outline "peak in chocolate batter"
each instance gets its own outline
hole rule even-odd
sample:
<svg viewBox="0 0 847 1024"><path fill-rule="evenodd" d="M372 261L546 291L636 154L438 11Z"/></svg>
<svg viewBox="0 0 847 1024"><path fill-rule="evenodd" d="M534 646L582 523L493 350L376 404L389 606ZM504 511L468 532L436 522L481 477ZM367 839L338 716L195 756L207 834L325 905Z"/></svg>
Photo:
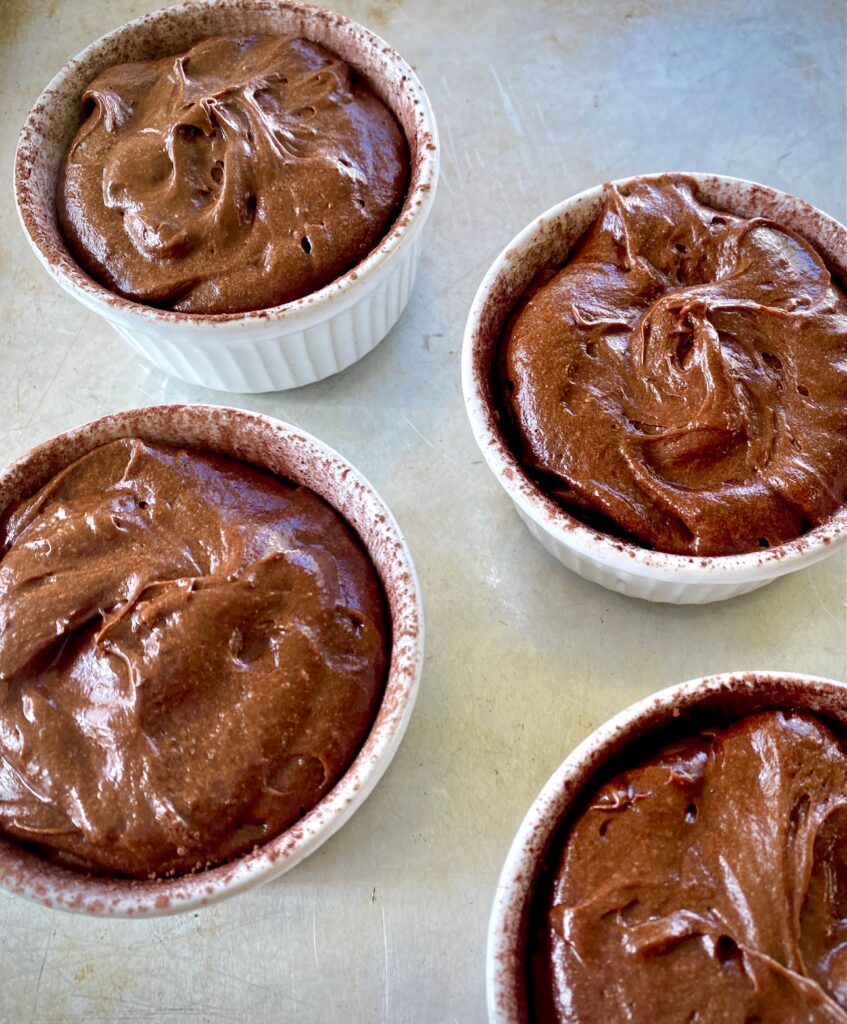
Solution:
<svg viewBox="0 0 847 1024"><path fill-rule="evenodd" d="M326 285L365 257L387 230L402 204L409 178L406 139L393 114L345 62L321 46L304 39L254 35L245 38L209 38L181 55L114 66L96 78L83 95L83 121L65 156L58 183L57 210L61 228L78 262L96 279L119 294L142 303L191 313L228 313L262 309L299 298Z"/></svg>
<svg viewBox="0 0 847 1024"><path fill-rule="evenodd" d="M142 877L186 872L235 857L281 832L304 814L334 785L358 751L370 727L384 687L387 630L376 572L344 521L312 492L231 460L126 438L97 449L75 462L0 522L0 832L34 843L69 866Z"/></svg>
<svg viewBox="0 0 847 1024"><path fill-rule="evenodd" d="M668 747L652 759L621 772L600 788L570 827L547 908L549 992L536 992L540 1020L571 1024L799 1024L847 1024L847 750L826 726L809 715L767 710Z"/></svg>
<svg viewBox="0 0 847 1024"><path fill-rule="evenodd" d="M661 551L708 556L745 552L790 541L829 518L847 499L847 301L814 248L794 232L764 218L746 219L707 207L697 200L696 185L681 175L637 181L624 192L609 184L602 211L562 270L542 272L507 330L501 350L500 380L508 421L513 423L517 455L545 489L577 517L600 529Z"/></svg>

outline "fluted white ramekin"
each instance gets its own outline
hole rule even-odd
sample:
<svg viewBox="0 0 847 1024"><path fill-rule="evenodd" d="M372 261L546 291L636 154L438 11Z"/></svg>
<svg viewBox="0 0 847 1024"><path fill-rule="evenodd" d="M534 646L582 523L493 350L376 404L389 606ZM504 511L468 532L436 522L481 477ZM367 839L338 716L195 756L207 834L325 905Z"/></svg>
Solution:
<svg viewBox="0 0 847 1024"><path fill-rule="evenodd" d="M600 185L562 201L525 227L498 256L478 289L469 314L463 343L462 370L464 399L474 436L489 466L513 502L530 532L563 564L585 578L625 595L661 602L701 604L733 597L753 590L785 574L806 567L831 554L847 542L847 507L842 507L831 519L792 542L745 554L703 558L652 551L599 532L577 521L532 481L502 436L492 384L492 362L508 316L539 269L564 263L568 253L601 210L604 189ZM765 216L792 229L808 239L842 280L847 280L847 228L800 199L759 184L725 176L685 172L697 181L702 201L741 216ZM622 187L636 179L628 177L615 183Z"/></svg>
<svg viewBox="0 0 847 1024"><path fill-rule="evenodd" d="M417 271L423 228L433 206L438 173L437 131L429 100L416 74L400 55L366 28L334 12L289 0L205 0L167 8L132 21L94 42L57 73L28 115L19 141L15 164L15 190L20 219L36 255L53 278L82 304L104 317L131 347L161 370L194 384L231 392L254 393L299 387L341 371L371 351L397 322L409 299ZM397 220L376 248L356 267L318 291L283 305L248 313L205 315L162 310L126 300L98 284L82 270L66 246L56 221L55 198L57 177L64 152L79 123L81 95L94 76L116 63L177 53L214 34L251 32L302 36L326 46L360 72L397 117L407 137L410 154L410 182L407 197Z"/></svg>
<svg viewBox="0 0 847 1024"><path fill-rule="evenodd" d="M0 886L50 907L110 917L171 914L197 908L269 881L291 869L326 841L360 807L384 773L397 750L408 723L417 694L423 662L424 627L421 594L409 549L390 511L369 482L339 454L302 430L267 416L226 407L173 405L128 410L78 427L41 444L0 472L0 518L11 503L34 492L63 468L92 449L120 437L135 436L150 441L187 446L241 460L314 490L341 514L358 535L377 570L385 592L391 627L391 652L384 694L371 730L352 765L326 796L289 829L251 852L216 868L163 881L140 881L107 877L89 877L54 865L13 840L0 838Z"/></svg>
<svg viewBox="0 0 847 1024"><path fill-rule="evenodd" d="M811 676L780 672L752 671L700 678L666 688L628 707L599 727L569 755L545 785L525 817L512 844L498 882L489 925L486 964L488 1015L490 1024L530 1024L525 957L525 948L530 906L542 862L569 812L610 758L615 757L637 740L643 758L645 737L673 723L675 731L690 721L693 733L704 715L732 718L763 709L803 710L822 717L847 731L847 683Z"/></svg>

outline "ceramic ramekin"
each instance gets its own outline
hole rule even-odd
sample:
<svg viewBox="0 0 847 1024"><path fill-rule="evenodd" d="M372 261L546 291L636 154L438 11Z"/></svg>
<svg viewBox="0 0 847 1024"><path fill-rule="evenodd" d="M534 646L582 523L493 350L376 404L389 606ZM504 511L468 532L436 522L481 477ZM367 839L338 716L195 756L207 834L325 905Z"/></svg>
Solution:
<svg viewBox="0 0 847 1024"><path fill-rule="evenodd" d="M194 384L231 392L256 393L302 386L341 371L371 351L394 325L408 302L418 267L422 230L433 206L438 171L437 131L429 101L414 71L388 44L362 26L324 8L282 0L206 0L173 7L133 20L91 44L53 78L25 120L14 163L16 200L22 225L40 261L55 280L85 306L103 316L134 350L165 372ZM250 313L207 315L176 313L128 301L98 284L81 269L67 248L56 221L55 196L57 177L63 154L78 125L81 97L91 79L116 63L177 53L214 34L252 32L303 36L329 47L363 75L400 121L409 142L411 173L409 191L399 217L377 247L357 266L322 289L290 303Z"/></svg>
<svg viewBox="0 0 847 1024"><path fill-rule="evenodd" d="M693 732L704 716L734 717L760 710L775 708L807 711L847 728L847 683L811 676L777 672L751 671L696 679L664 689L628 707L594 731L564 761L543 788L524 819L508 853L498 884L489 926L486 967L489 1024L530 1024L524 952L530 904L540 865L569 810L605 764L635 741L642 743L649 734L673 723L675 731L690 721Z"/></svg>
<svg viewBox="0 0 847 1024"><path fill-rule="evenodd" d="M468 317L462 353L463 393L474 436L489 466L513 502L530 532L562 563L585 578L619 593L652 601L699 604L735 597L822 559L847 542L847 507L842 507L830 520L794 541L768 549L737 555L703 558L654 552L596 531L573 518L530 479L501 434L491 379L492 360L507 318L534 275L543 268L564 262L570 250L601 210L604 189L600 185L558 203L522 230L499 255L478 288ZM688 172L697 182L701 200L709 204L743 216L766 216L794 230L809 240L842 280L847 280L847 229L806 202L763 185L724 176ZM631 178L615 182L621 187L635 179Z"/></svg>
<svg viewBox="0 0 847 1024"><path fill-rule="evenodd" d="M298 428L266 416L226 407L173 405L129 410L88 423L41 444L0 472L0 515L12 502L35 491L68 464L98 446L124 436L193 447L244 461L311 488L338 511L357 532L377 570L385 591L391 622L391 654L384 695L370 732L353 763L331 791L291 828L252 852L216 868L170 880L150 882L85 876L53 865L12 840L0 839L0 886L50 907L110 917L169 914L193 909L256 886L286 872L324 843L363 803L391 762L408 724L417 693L423 661L424 628L421 596L411 554L392 514L368 481L335 451Z"/></svg>

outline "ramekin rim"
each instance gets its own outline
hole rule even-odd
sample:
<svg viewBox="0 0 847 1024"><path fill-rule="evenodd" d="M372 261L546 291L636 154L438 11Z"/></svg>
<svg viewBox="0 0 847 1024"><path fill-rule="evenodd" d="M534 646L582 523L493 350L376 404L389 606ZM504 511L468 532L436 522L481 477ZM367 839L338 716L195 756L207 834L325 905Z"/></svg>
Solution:
<svg viewBox="0 0 847 1024"><path fill-rule="evenodd" d="M373 278L394 254L410 246L427 221L435 201L440 160L440 148L437 125L429 98L416 72L396 49L367 27L338 12L299 0L185 0L185 2L144 14L122 24L99 37L62 65L39 95L27 115L18 138L13 166L15 204L22 229L43 266L54 279L82 303L113 319L140 328L167 327L199 332L212 325L217 336L255 324L284 322L299 326L301 321L319 320L334 314L338 305L371 289ZM290 302L266 308L235 313L190 313L168 310L127 299L97 282L80 267L57 228L63 255L61 263L50 256L51 241L44 234L33 211L39 200L33 191L26 189L28 153L40 136L35 122L42 109L49 107L54 94L74 70L108 44L161 19L184 16L203 8L262 10L288 8L321 17L352 30L389 58L408 88L422 119L416 127L418 174L388 231L362 260L323 287Z"/></svg>
<svg viewBox="0 0 847 1024"><path fill-rule="evenodd" d="M170 879L144 881L111 876L86 876L50 864L11 838L0 837L0 888L51 908L109 918L153 917L181 913L233 896L287 872L332 836L366 800L392 762L411 718L420 687L425 637L423 601L419 580L408 543L388 505L367 478L338 451L300 427L264 413L219 405L177 403L130 408L89 420L40 442L0 469L0 485L60 443L72 444L97 428L114 427L113 439L128 434L144 416L232 417L255 428L270 430L283 444L300 444L313 456L329 461L343 481L343 493L350 494L358 487L391 542L391 560L400 567L390 582L379 568L377 560L360 535L360 539L378 570L387 595L392 585L401 611L392 624L392 647L383 695L372 726L353 760L329 792L302 817L282 833L253 850L216 867ZM324 497L347 522L348 514ZM392 700L396 700L397 714L390 714Z"/></svg>
<svg viewBox="0 0 847 1024"><path fill-rule="evenodd" d="M479 372L475 341L477 330L490 293L512 256L539 235L542 227L556 221L579 204L600 198L606 183L597 184L561 200L531 220L504 246L485 274L472 301L465 327L462 351L462 388L466 411L475 440L490 470L515 504L540 527L563 544L618 571L634 576L691 584L737 583L770 579L819 560L847 542L847 504L840 506L827 521L791 541L758 551L716 556L682 555L648 549L594 529L569 514L534 483L513 452L493 426L493 411L484 399L484 382ZM803 207L847 234L847 227L801 198L751 180L712 172L692 171L661 171L630 175L608 182L620 187L641 179L655 179L671 175L687 176L698 182L709 181L752 187Z"/></svg>

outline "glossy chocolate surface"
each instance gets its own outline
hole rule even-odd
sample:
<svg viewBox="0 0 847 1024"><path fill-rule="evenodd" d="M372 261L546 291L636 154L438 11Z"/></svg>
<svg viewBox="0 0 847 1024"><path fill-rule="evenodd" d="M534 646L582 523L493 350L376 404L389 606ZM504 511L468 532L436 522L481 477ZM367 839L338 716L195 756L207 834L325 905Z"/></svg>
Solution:
<svg viewBox="0 0 847 1024"><path fill-rule="evenodd" d="M517 455L545 490L576 516L599 529L660 551L707 556L745 552L793 540L832 515L847 499L847 300L814 248L796 233L764 218L745 219L701 204L693 182L679 175L637 180L623 192L608 185L603 210L563 268L540 273L506 330L500 355L499 384Z"/></svg>
<svg viewBox="0 0 847 1024"><path fill-rule="evenodd" d="M617 1020L661 1024L672 1021L735 1022L801 1021L818 1023L847 1021L847 749L829 728L809 714L767 710L668 744L658 754L620 771L596 790L570 825L553 879L546 915L548 993L536 993L537 1020L579 1024Z"/></svg>
<svg viewBox="0 0 847 1024"><path fill-rule="evenodd" d="M318 802L347 768L367 734L384 688L388 636L379 581L367 555L341 517L312 492L232 460L125 438L102 446L73 463L0 520L0 828L74 867L142 877L186 872L235 857L284 830Z"/></svg>
<svg viewBox="0 0 847 1024"><path fill-rule="evenodd" d="M290 301L321 288L363 259L389 228L402 203L409 180L406 138L392 113L348 64L321 46L304 39L255 35L241 38L218 37L205 40L181 55L114 66L97 77L83 95L83 121L65 156L56 192L59 223L71 250L88 273L120 295L150 305L191 313L230 313L261 309Z"/></svg>

